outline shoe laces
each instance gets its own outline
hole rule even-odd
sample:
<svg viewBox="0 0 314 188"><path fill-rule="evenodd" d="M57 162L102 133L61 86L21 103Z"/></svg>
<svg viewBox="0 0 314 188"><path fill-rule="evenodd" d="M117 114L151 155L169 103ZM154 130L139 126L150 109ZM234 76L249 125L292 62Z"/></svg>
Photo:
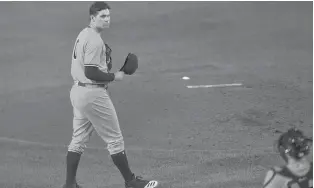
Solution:
<svg viewBox="0 0 314 188"><path fill-rule="evenodd" d="M144 183L145 182L146 184L147 180L144 180L142 176L135 176L135 181L142 182Z"/></svg>
<svg viewBox="0 0 314 188"><path fill-rule="evenodd" d="M143 181L143 177L141 176L135 176L135 179L138 180Z"/></svg>

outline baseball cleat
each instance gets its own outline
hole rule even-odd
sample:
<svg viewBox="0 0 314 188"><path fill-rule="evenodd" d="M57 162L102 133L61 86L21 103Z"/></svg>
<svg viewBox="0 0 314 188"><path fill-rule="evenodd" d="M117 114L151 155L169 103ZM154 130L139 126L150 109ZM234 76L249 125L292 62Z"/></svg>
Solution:
<svg viewBox="0 0 314 188"><path fill-rule="evenodd" d="M139 176L135 176L133 180L130 181L125 183L125 187L128 188L156 188L158 185L158 181L152 180L147 180L141 179L143 178Z"/></svg>

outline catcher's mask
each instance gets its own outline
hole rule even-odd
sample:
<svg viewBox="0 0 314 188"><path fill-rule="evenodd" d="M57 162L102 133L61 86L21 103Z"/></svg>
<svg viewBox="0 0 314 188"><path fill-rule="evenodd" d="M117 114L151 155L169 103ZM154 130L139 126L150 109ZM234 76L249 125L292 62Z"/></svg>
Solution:
<svg viewBox="0 0 314 188"><path fill-rule="evenodd" d="M312 145L312 139L305 137L302 132L303 131L293 128L291 129L290 129L279 137L277 145L277 149L279 150L280 154L284 159L287 162L287 158L285 154L287 154L293 158L297 160L299 160L310 153L310 148Z"/></svg>

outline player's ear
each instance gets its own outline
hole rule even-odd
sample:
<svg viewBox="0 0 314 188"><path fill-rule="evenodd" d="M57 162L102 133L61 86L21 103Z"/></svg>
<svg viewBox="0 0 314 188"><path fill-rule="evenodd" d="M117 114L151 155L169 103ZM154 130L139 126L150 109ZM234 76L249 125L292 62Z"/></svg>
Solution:
<svg viewBox="0 0 314 188"><path fill-rule="evenodd" d="M94 21L95 20L95 16L94 15L90 15L90 21Z"/></svg>

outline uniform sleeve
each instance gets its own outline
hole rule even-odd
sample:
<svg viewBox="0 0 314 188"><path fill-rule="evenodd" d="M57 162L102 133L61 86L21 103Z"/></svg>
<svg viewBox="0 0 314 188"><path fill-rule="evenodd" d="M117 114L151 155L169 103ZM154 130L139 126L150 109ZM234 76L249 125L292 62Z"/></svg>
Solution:
<svg viewBox="0 0 314 188"><path fill-rule="evenodd" d="M272 169L267 172L265 177L264 180L263 184L263 188L285 188L288 187L284 185L283 182L280 181L276 176L276 174L274 170Z"/></svg>
<svg viewBox="0 0 314 188"><path fill-rule="evenodd" d="M84 57L84 66L91 66L100 67L102 51L102 45L98 42L90 41L86 43Z"/></svg>
<svg viewBox="0 0 314 188"><path fill-rule="evenodd" d="M263 186L263 188L270 188L272 187L268 185L270 185L273 178L274 178L274 174L275 174L273 170L269 170L269 172L268 170L264 179Z"/></svg>

